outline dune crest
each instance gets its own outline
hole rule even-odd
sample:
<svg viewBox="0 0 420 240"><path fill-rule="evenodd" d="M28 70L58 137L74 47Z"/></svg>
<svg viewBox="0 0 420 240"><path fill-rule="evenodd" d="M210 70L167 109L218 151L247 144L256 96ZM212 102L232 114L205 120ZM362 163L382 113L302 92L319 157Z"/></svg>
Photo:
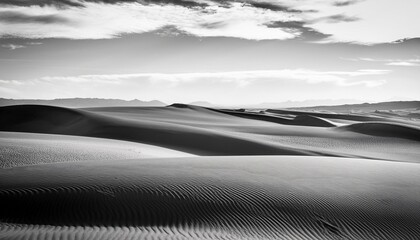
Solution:
<svg viewBox="0 0 420 240"><path fill-rule="evenodd" d="M125 107L96 108L80 110L69 109L46 106L30 105L22 106L0 107L0 114L5 117L0 119L0 131L7 131L58 134L93 137L127 141L152 145L196 155L220 156L225 155L290 155L357 157L403 161L418 162L420 153L416 136L410 133L408 138L400 138L392 135L368 134L343 126L337 128L333 127L335 119L322 117L306 113L302 115L294 115L290 112L286 115L231 111L211 109L188 105L181 105L181 107L149 107L145 108ZM371 122L357 122L362 126ZM395 123L388 119L388 124Z"/></svg>
<svg viewBox="0 0 420 240"><path fill-rule="evenodd" d="M367 123L358 123L345 126L337 128L343 130L352 131L368 135L386 137L390 137L406 139L417 141L420 141L420 128L413 126L409 126L400 124L396 124L377 122L371 122Z"/></svg>
<svg viewBox="0 0 420 240"><path fill-rule="evenodd" d="M115 160L145 158L174 157L187 157L195 155L146 144L98 138L59 135L55 134L18 133L16 132L0 132L0 168L7 168L30 165L34 165L58 162L81 161Z"/></svg>

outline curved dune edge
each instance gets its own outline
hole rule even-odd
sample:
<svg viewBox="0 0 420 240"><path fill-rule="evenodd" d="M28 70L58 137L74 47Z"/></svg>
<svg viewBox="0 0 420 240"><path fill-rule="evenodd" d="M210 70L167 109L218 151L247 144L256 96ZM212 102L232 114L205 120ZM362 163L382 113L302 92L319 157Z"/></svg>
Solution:
<svg viewBox="0 0 420 240"><path fill-rule="evenodd" d="M260 155L264 154L269 155L321 155L323 154L302 149L284 146L276 145L251 139L243 138L221 131L217 131L207 128L201 128L146 119L128 120L121 118L108 116L86 111L39 105L18 105L20 106L0 107L0 115L5 116L0 119L0 131L28 132L71 135L115 139L149 144L172 149L198 155ZM202 109L202 111L213 113L213 111ZM214 112L215 117L220 114Z"/></svg>
<svg viewBox="0 0 420 240"><path fill-rule="evenodd" d="M36 105L24 105L22 106L0 107L0 131L30 132L63 135L71 135L120 140L157 146L182 152L201 156L264 155L326 156L333 156L418 162L420 154L417 142L405 138L376 136L363 134L344 128L281 124L282 121L293 122L293 117L275 117L263 114L251 114L256 119L249 119L195 106L183 105L177 107L135 108L101 108L85 110L78 110ZM310 122L317 121L323 124L331 120L312 116L303 118L304 122ZM275 123L269 121L265 118L275 119ZM335 131L339 129L344 131Z"/></svg>
<svg viewBox="0 0 420 240"><path fill-rule="evenodd" d="M339 127L336 129L350 131L359 133L373 136L388 137L400 138L409 140L420 141L420 129L413 126L408 126L400 124L391 123L373 122L369 122L365 123L357 123L346 126Z"/></svg>
<svg viewBox="0 0 420 240"><path fill-rule="evenodd" d="M325 119L323 119L319 117L308 115L298 115L292 120L295 122L300 124L301 125L311 126L324 127L336 127L336 125L329 121Z"/></svg>
<svg viewBox="0 0 420 240"><path fill-rule="evenodd" d="M190 157L195 155L156 146L138 143L123 141L97 138L63 135L29 133L7 132L0 132L0 169L14 167L58 162L110 160L117 161L123 159L145 158Z"/></svg>
<svg viewBox="0 0 420 240"><path fill-rule="evenodd" d="M4 208L0 215L0 237L15 237L19 239L56 238L93 239L131 239L144 234L145 238L182 239L379 239L413 239L420 234L420 195L419 164L358 159L315 157L213 157L108 161L73 162L39 165L0 170L0 198Z"/></svg>
<svg viewBox="0 0 420 240"><path fill-rule="evenodd" d="M311 127L335 127L336 125L330 121L314 115L310 113L302 114L297 115L293 117L286 117L272 114L271 112L267 112L272 115L268 115L252 112L247 112L228 110L223 110L211 109L216 112L227 114L233 116L249 119L264 121L275 123L286 125L304 126Z"/></svg>
<svg viewBox="0 0 420 240"><path fill-rule="evenodd" d="M311 115L317 117L329 119L337 119L355 121L369 122L370 121L388 121L388 119L374 116L368 116L353 114L348 114L332 113L334 114L329 113L309 112L302 111L288 110L271 109L267 109L267 112L277 114L281 114L302 115Z"/></svg>

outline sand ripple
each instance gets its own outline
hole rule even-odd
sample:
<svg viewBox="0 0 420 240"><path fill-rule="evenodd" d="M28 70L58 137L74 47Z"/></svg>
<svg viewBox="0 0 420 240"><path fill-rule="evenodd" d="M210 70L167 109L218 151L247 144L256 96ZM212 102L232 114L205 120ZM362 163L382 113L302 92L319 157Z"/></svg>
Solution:
<svg viewBox="0 0 420 240"><path fill-rule="evenodd" d="M355 160L338 158L301 157L202 157L204 158L139 160L111 162L107 161L59 163L0 170L0 195L2 210L0 214L0 237L12 236L16 239L136 239L140 238L153 239L416 239L420 234L420 223L419 182L420 165L416 164L380 161Z"/></svg>

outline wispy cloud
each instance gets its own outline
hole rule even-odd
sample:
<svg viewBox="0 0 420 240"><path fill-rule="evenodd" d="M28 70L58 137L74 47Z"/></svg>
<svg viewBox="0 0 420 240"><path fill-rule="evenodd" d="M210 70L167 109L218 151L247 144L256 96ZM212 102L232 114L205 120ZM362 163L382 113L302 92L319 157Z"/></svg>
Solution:
<svg viewBox="0 0 420 240"><path fill-rule="evenodd" d="M335 14L337 15L333 15L319 18L319 19L314 20L314 22L320 21L324 21L330 23L350 22L360 21L360 18L352 16L348 16L344 14Z"/></svg>
<svg viewBox="0 0 420 240"><path fill-rule="evenodd" d="M396 62L390 62L385 65L394 66L404 66L411 67L420 66L420 61L418 62L401 61L400 61Z"/></svg>
<svg viewBox="0 0 420 240"><path fill-rule="evenodd" d="M51 76L30 80L9 80L11 81L3 80L4 84L10 83L17 84L27 84L45 82L60 84L60 82L75 83L87 83L110 84L122 84L126 81L140 79L155 83L164 82L176 84L191 82L210 81L217 82L221 84L226 83L233 83L240 87L244 87L257 82L260 84L266 81L272 81L293 80L302 81L311 84L324 83L328 83L340 86L346 86L363 85L367 87L375 87L383 84L387 81L381 80L361 80L356 77L382 75L390 73L390 70L386 70L366 69L354 71L318 71L302 69L284 69L282 70L269 70L247 71L217 72L183 73L170 74L164 73L149 73L127 74L95 75L65 76Z"/></svg>
<svg viewBox="0 0 420 240"><path fill-rule="evenodd" d="M49 24L56 23L54 24L60 23L58 24L68 23L68 19L58 16L60 15L55 14L29 15L21 12L13 11L0 11L0 22L12 24L36 23L43 24Z"/></svg>
<svg viewBox="0 0 420 240"><path fill-rule="evenodd" d="M41 45L44 43L40 42L27 42L28 45Z"/></svg>
<svg viewBox="0 0 420 240"><path fill-rule="evenodd" d="M310 27L308 27L306 22L302 21L278 21L274 22L271 22L267 24L268 27L273 28L282 28L284 31L294 33L292 34L298 35L298 39L299 38L310 41L317 41L325 39L331 36L331 35L326 34L319 32L316 30Z"/></svg>
<svg viewBox="0 0 420 240"><path fill-rule="evenodd" d="M115 74L104 74L69 76L52 76L33 79L15 80L0 80L0 95L9 98L44 98L89 97L129 99L138 98L148 100L157 99L167 102L190 102L205 99L215 103L234 104L241 104L265 101L277 101L328 98L334 99L341 98L348 98L352 96L382 96L381 91L371 91L377 87L381 89L385 87L387 76L391 71L385 70L329 71L320 71L304 69L285 69L279 70L240 71L218 72L175 73L177 74L161 73Z"/></svg>
<svg viewBox="0 0 420 240"><path fill-rule="evenodd" d="M27 46L15 44L4 44L2 45L1 46L1 47L11 49L9 50L14 50L22 48L24 48Z"/></svg>
<svg viewBox="0 0 420 240"><path fill-rule="evenodd" d="M351 5L353 5L362 1L364 0L345 0L343 1L337 1L333 2L333 6L339 7L343 7Z"/></svg>
<svg viewBox="0 0 420 240"><path fill-rule="evenodd" d="M420 58L412 59L378 59L363 57L359 57L361 58L348 58L343 60L356 61L375 62L383 63L384 65L391 66L396 66L411 67L415 67L420 66Z"/></svg>

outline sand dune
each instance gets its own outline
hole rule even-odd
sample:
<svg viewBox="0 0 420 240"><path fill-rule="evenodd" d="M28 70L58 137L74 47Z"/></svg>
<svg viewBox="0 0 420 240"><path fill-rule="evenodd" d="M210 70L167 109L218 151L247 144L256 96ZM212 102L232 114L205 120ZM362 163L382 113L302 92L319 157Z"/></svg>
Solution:
<svg viewBox="0 0 420 240"><path fill-rule="evenodd" d="M21 239L55 238L59 239L109 239L113 237L120 239L146 238L189 239L414 239L420 235L420 223L419 182L420 165L412 163L402 163L385 161L323 157L213 157L117 161L94 161L59 163L21 167L0 170L0 198L4 207L0 216L0 238L11 236Z"/></svg>
<svg viewBox="0 0 420 240"><path fill-rule="evenodd" d="M398 124L385 123L377 122L370 122L368 123L362 123L352 124L341 128L346 130L374 136L394 137L397 138L410 139L416 141L420 141L420 128L414 126L410 126Z"/></svg>
<svg viewBox="0 0 420 240"><path fill-rule="evenodd" d="M323 116L294 115L290 117L275 117L262 114L253 114L222 111L188 105L179 104L168 107L144 108L126 107L99 108L79 110L33 105L4 107L0 108L0 114L6 117L0 118L0 131L28 132L73 135L104 138L129 141L153 145L198 155L310 155L356 157L418 162L420 158L420 151L416 135L394 134L383 135L380 131L376 135L371 132L360 131L350 125L355 123L364 125L374 120L370 117L359 116L358 119L368 119L368 122L360 122L352 121L344 126L338 128L332 127L334 119ZM289 122L300 122L299 125L281 124L284 119ZM268 118L280 119L280 122L265 121ZM354 118L341 114L340 118ZM391 119L384 123L395 124ZM253 115L251 120L247 115Z"/></svg>
<svg viewBox="0 0 420 240"><path fill-rule="evenodd" d="M198 112L186 107L186 111L192 111L196 113L191 115L178 108L158 109L159 116L153 118L140 116L123 118L116 114L98 114L86 111L35 105L0 107L0 114L7 117L0 119L0 130L5 131L28 132L60 134L75 135L108 138L138 142L171 148L177 150L202 155L253 155L260 154L283 155L308 155L317 154L300 149L295 149L291 147L277 146L263 142L232 135L223 131L216 131L208 127L198 127L192 126L184 119L192 117L189 121L201 122L205 121L214 124L213 120L219 121L222 125L229 116L218 114L200 107ZM184 122L182 124L165 119L172 116L165 114L169 111L181 112L182 117L175 120ZM242 123L242 119L227 120L227 125L234 125ZM137 111L147 111L149 110L137 107ZM211 117L206 116L210 113Z"/></svg>
<svg viewBox="0 0 420 240"><path fill-rule="evenodd" d="M167 107L121 107L74 109L35 105L0 107L0 239L237 239L355 239L416 239L420 234L420 164L419 126L414 122L382 116L343 114L273 110L221 110L182 104L174 104Z"/></svg>
<svg viewBox="0 0 420 240"><path fill-rule="evenodd" d="M333 127L337 126L330 121L329 121L322 118L309 115L298 115L300 116L296 116L293 120L294 122L300 124L298 125L310 126L329 127Z"/></svg>
<svg viewBox="0 0 420 240"><path fill-rule="evenodd" d="M19 166L58 162L97 160L113 160L143 158L168 157L182 157L195 156L190 154L151 145L137 143L96 138L70 136L46 134L23 133L11 132L0 132L0 168L9 168Z"/></svg>

